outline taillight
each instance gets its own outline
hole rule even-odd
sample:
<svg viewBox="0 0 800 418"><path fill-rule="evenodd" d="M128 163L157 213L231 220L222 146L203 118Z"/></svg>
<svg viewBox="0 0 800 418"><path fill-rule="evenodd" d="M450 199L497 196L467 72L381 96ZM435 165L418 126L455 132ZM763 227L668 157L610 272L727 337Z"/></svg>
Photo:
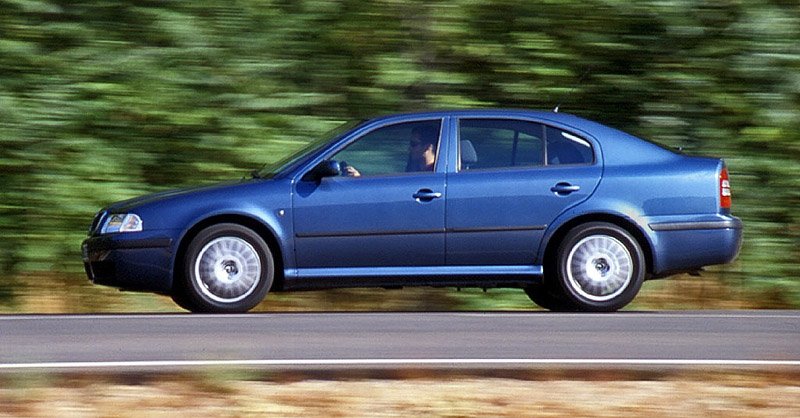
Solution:
<svg viewBox="0 0 800 418"><path fill-rule="evenodd" d="M719 182L720 208L725 209L731 209L731 191L728 171L727 168L723 168L720 173Z"/></svg>

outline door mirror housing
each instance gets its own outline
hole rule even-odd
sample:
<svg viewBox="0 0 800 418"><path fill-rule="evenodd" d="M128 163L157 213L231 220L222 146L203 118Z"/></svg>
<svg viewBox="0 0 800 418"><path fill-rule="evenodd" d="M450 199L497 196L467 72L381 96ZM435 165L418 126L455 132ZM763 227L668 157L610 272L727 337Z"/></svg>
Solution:
<svg viewBox="0 0 800 418"><path fill-rule="evenodd" d="M326 160L321 162L306 174L303 178L303 180L310 181L315 181L317 182L326 177L332 177L341 175L342 171L341 166L339 162L334 160Z"/></svg>

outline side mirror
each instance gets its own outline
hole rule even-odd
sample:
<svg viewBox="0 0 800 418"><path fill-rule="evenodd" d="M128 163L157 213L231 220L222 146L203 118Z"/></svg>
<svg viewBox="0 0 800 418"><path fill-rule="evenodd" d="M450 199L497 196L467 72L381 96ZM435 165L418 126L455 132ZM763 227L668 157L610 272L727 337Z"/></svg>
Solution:
<svg viewBox="0 0 800 418"><path fill-rule="evenodd" d="M331 160L327 160L321 162L306 174L303 178L303 180L310 181L319 181L323 178L328 177L340 176L342 172L340 164L338 161Z"/></svg>

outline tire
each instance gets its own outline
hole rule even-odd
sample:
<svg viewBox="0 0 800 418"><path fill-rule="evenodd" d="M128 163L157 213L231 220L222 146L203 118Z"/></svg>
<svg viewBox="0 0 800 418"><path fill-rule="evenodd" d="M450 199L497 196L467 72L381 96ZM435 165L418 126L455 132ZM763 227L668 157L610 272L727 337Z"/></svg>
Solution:
<svg viewBox="0 0 800 418"><path fill-rule="evenodd" d="M173 298L179 305L193 312L229 313L247 312L263 300L272 284L274 276L274 262L272 254L266 242L255 232L241 225L225 223L211 226L201 231L190 243L186 252L181 286Z"/></svg>
<svg viewBox="0 0 800 418"><path fill-rule="evenodd" d="M175 287L170 295L174 303L178 305L179 307L188 311L192 311L194 306L189 300L187 296L187 292L184 290L184 286L181 284Z"/></svg>
<svg viewBox="0 0 800 418"><path fill-rule="evenodd" d="M639 291L644 280L646 271L646 262L641 246L631 234L617 225L601 222L593 222L577 226L567 233L558 248L556 262L557 282L564 300L580 311L603 312L610 312L618 310L630 303Z"/></svg>
<svg viewBox="0 0 800 418"><path fill-rule="evenodd" d="M571 312L576 310L575 305L565 300L562 295L559 294L552 291L547 284L538 284L524 288L525 292L530 299L537 305L547 310L559 312Z"/></svg>

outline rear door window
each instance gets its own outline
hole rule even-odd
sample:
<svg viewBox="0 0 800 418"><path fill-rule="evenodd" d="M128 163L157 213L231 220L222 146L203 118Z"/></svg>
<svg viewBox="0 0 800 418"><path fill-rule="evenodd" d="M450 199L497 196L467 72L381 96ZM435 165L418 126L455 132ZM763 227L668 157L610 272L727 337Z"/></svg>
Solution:
<svg viewBox="0 0 800 418"><path fill-rule="evenodd" d="M459 122L460 131L461 169L480 169L514 167L539 166L544 165L544 126L538 123L515 120L491 119L464 119Z"/></svg>

